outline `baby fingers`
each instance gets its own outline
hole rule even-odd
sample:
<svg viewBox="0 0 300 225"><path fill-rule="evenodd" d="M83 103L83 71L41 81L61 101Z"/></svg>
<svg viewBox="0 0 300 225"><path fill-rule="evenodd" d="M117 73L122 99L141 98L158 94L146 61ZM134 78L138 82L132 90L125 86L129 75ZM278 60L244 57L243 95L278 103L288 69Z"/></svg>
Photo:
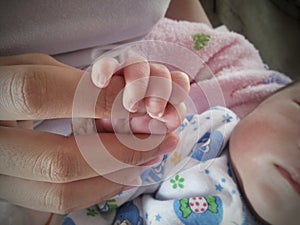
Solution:
<svg viewBox="0 0 300 225"><path fill-rule="evenodd" d="M147 113L151 118L158 119L164 116L167 105L179 105L184 102L184 101L188 95L190 89L189 78L185 73L178 71L170 72L168 68L161 64L150 63L144 58L135 54L134 56L130 56L130 59L126 59L126 62L119 62L113 58L102 58L94 64L92 71L92 80L96 86L103 88L108 85L112 76L115 75L120 75L124 76L125 86L123 90L121 103L127 111L133 113L140 112Z"/></svg>
<svg viewBox="0 0 300 225"><path fill-rule="evenodd" d="M190 89L189 78L185 73L178 71L169 72L169 71L165 66L157 64L150 64L151 71L151 75L150 79L145 100L146 110L150 117L158 119L165 116L164 115L170 104L174 106L179 105L184 102L188 95ZM178 118L182 116L181 112L177 115L181 115Z"/></svg>
<svg viewBox="0 0 300 225"><path fill-rule="evenodd" d="M124 73L126 85L123 96L123 105L129 112L143 111L142 107L145 107L148 114L153 118L158 118L162 117L168 104L169 103L177 105L183 102L188 95L190 88L188 76L184 73L179 71L170 72L166 66L159 64L148 63L144 60L128 66L124 69Z"/></svg>
<svg viewBox="0 0 300 225"><path fill-rule="evenodd" d="M190 90L190 83L188 75L180 71L173 71L171 72L172 84L172 92L169 101L171 104L176 105L180 104L180 103L184 102L188 95Z"/></svg>
<svg viewBox="0 0 300 225"><path fill-rule="evenodd" d="M126 109L130 112L136 112L140 106L139 102L142 101L146 94L149 83L150 70L150 66L148 62L143 58L139 57L136 56L136 58L130 60L130 64L124 68L124 76L126 85L124 90L123 97L123 104L125 108Z"/></svg>
<svg viewBox="0 0 300 225"><path fill-rule="evenodd" d="M158 118L162 116L165 110L165 108L168 102L172 92L172 82L171 75L169 71L165 66L158 64L152 64L150 65L151 73L151 77L149 82L145 100L146 110L147 108L147 113L153 118Z"/></svg>

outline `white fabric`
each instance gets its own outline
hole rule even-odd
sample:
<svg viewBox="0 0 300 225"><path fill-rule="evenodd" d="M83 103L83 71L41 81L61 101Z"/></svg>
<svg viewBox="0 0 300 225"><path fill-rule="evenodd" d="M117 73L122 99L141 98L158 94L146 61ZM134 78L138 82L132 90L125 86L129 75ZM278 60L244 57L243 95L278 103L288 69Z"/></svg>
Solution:
<svg viewBox="0 0 300 225"><path fill-rule="evenodd" d="M229 110L221 107L215 107L199 115L188 116L176 132L181 137L180 142L176 150L170 155L166 156L160 165L145 172L141 175L143 182L141 187L122 192L114 198L96 206L70 213L65 219L63 225L76 224L76 225L109 224L130 224L134 225L151 224L242 224L246 221L243 209L243 204L237 187L228 164L227 153L221 154L230 136L231 132L239 120L235 114Z"/></svg>

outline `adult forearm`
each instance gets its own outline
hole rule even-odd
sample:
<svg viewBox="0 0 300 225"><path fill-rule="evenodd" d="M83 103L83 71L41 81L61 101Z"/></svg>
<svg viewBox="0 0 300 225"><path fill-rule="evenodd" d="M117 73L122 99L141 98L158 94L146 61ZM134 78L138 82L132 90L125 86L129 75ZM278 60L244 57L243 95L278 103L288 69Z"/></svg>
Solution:
<svg viewBox="0 0 300 225"><path fill-rule="evenodd" d="M177 20L185 20L193 22L199 22L204 23L210 26L212 26L201 4L199 0L172 0L166 14L166 17Z"/></svg>

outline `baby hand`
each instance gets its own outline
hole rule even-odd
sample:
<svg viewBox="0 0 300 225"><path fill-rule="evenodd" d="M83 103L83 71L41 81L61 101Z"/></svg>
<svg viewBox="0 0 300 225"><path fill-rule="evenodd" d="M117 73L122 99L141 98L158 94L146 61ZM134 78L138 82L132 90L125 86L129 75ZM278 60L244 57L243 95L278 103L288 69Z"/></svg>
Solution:
<svg viewBox="0 0 300 225"><path fill-rule="evenodd" d="M184 117L185 111L184 103L183 103L187 96L190 88L188 76L184 72L174 71L170 72L167 67L161 64L150 63L143 58L140 58L129 64L125 65L120 65L116 59L112 58L102 58L93 65L92 74L92 80L95 85L101 88L105 88L109 84L110 80L113 75L124 76L125 85L122 102L125 109L132 113L139 112L146 112L150 117L167 123L172 124L172 120L180 118L180 120ZM175 122L176 126L180 124L181 120L179 123Z"/></svg>

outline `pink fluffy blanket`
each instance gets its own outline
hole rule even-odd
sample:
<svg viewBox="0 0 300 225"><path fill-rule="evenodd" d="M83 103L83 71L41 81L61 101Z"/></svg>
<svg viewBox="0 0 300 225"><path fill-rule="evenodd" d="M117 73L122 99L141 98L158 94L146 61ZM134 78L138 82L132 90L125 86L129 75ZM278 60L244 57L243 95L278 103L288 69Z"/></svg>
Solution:
<svg viewBox="0 0 300 225"><path fill-rule="evenodd" d="M233 32L224 32L212 29L204 24L181 21L175 21L168 19L162 19L143 40L154 40L168 42L187 49L198 56L199 60L196 64L200 65L197 74L191 76L192 81L190 96L197 109L198 114L216 105L222 105L232 110L241 118L246 115L263 100L276 90L291 82L290 78L278 72L270 70L262 61L256 48L242 36ZM169 57L180 59L180 64L188 65L188 68L192 67L195 61L191 62L191 58L182 55L178 55L176 48L168 50Z"/></svg>

